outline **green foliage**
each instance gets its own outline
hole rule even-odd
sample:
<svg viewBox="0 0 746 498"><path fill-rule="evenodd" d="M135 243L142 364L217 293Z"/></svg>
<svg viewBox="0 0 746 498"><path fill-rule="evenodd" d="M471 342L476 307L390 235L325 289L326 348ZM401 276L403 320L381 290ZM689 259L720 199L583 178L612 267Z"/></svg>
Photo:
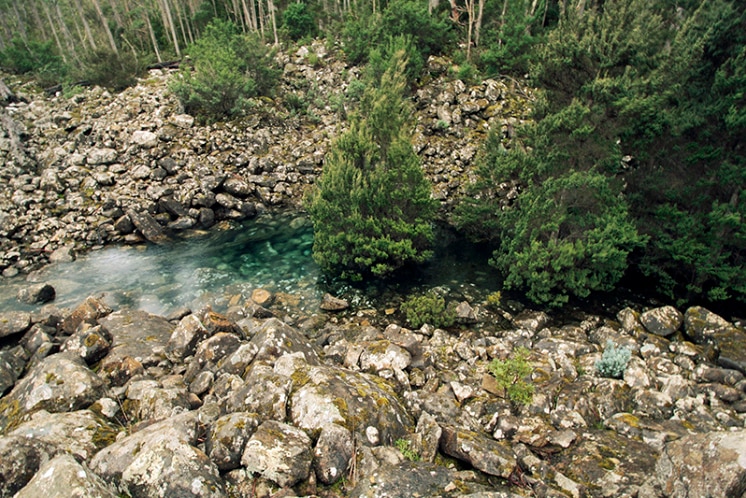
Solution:
<svg viewBox="0 0 746 498"><path fill-rule="evenodd" d="M239 114L247 109L249 99L258 95L270 95L277 82L280 72L275 66L272 51L254 34L239 34L235 25L215 18L205 29L204 33L189 50L194 68L192 72L188 64L183 64L178 76L171 82L171 89L178 98L187 112L211 119L218 119Z"/></svg>
<svg viewBox="0 0 746 498"><path fill-rule="evenodd" d="M371 50L379 50L387 45L391 39L400 38L407 39L410 43L406 50L409 63L407 72L410 80L419 77L429 55L441 53L455 41L451 23L441 14L428 12L427 4L411 0L391 0L382 12L376 13L363 11L346 21L342 33L342 38L348 61L353 64L359 64L368 61ZM391 51L383 55L390 57L395 52Z"/></svg>
<svg viewBox="0 0 746 498"><path fill-rule="evenodd" d="M75 71L75 80L84 80L92 84L120 91L136 84L138 75L142 73L144 68L135 55L130 52L115 53L109 49L98 49L87 53L81 61L80 68Z"/></svg>
<svg viewBox="0 0 746 498"><path fill-rule="evenodd" d="M515 350L510 358L503 360L497 359L493 359L487 367L488 371L493 375L499 387L505 390L508 398L512 403L527 405L531 403L535 390L535 386L525 379L533 373L533 368L528 361L531 352L526 348L520 347Z"/></svg>
<svg viewBox="0 0 746 498"><path fill-rule="evenodd" d="M57 67L62 65L62 60L55 52L52 42L43 42L31 40L27 43L18 37L14 37L2 52L0 50L0 66L4 69L17 74L24 74L44 70L50 67Z"/></svg>
<svg viewBox="0 0 746 498"><path fill-rule="evenodd" d="M502 74L506 73L523 75L529 71L532 57L536 48L544 39L544 23L548 22L545 16L546 0L538 2L531 0L513 0L509 1L497 0L490 0L485 7L485 19L481 38L484 42L477 53L477 60L482 71L488 74Z"/></svg>
<svg viewBox="0 0 746 498"><path fill-rule="evenodd" d="M631 357L631 352L629 348L625 347L617 347L613 342L608 340L602 358L595 363L595 367L597 371L601 376L611 378L622 378L624 372Z"/></svg>
<svg viewBox="0 0 746 498"><path fill-rule="evenodd" d="M317 33L317 27L313 14L305 2L295 2L288 5L282 14L282 26L290 38L297 41L305 37L314 37Z"/></svg>
<svg viewBox="0 0 746 498"><path fill-rule="evenodd" d="M401 453L404 458L413 462L420 461L421 458L418 452L412 449L411 448L411 442L405 439L402 438L395 440L394 445Z"/></svg>
<svg viewBox="0 0 746 498"><path fill-rule="evenodd" d="M315 231L313 252L314 258L325 271L348 279L359 280L366 276L386 277L406 264L423 262L431 256L429 248L434 237L432 222L437 204L431 197L431 188L422 171L419 159L412 148L410 125L411 110L404 96L406 85L404 76L405 60L403 51L399 51L389 61L381 74L367 74L365 90L358 111L351 119L350 129L336 140L328 153L322 174L307 201Z"/></svg>
<svg viewBox="0 0 746 498"><path fill-rule="evenodd" d="M492 309L496 310L500 308L502 304L502 295L501 291L496 291L491 293L487 297L487 306Z"/></svg>
<svg viewBox="0 0 746 498"><path fill-rule="evenodd" d="M446 328L452 326L455 321L455 313L447 307L443 297L432 292L427 294L410 297L402 303L400 309L407 316L407 321L411 327L417 329L426 323L437 328Z"/></svg>

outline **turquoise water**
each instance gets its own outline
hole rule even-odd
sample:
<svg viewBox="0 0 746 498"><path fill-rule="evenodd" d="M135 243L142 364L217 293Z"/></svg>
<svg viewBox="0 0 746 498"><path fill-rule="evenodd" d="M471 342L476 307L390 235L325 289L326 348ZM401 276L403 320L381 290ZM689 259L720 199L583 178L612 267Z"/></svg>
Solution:
<svg viewBox="0 0 746 498"><path fill-rule="evenodd" d="M168 246L131 246L109 247L82 255L75 262L51 265L29 277L29 281L50 283L57 290L56 307L67 308L75 306L90 295L102 297L113 309L133 308L164 315L182 306L197 310L208 304L220 311L232 303L243 303L257 287L290 296L298 312L315 312L325 291L330 291L350 300L356 308L376 307L381 308L395 304L403 293L440 286L454 297L473 301L500 287L497 277L486 264L487 255L444 230L439 231L436 255L432 262L405 273L399 281L356 287L330 281L324 277L312 258L313 231L309 218L295 214L274 214L261 216L245 223L195 233ZM39 308L19 303L16 298L19 288L29 285L26 280L17 278L0 282L0 310Z"/></svg>

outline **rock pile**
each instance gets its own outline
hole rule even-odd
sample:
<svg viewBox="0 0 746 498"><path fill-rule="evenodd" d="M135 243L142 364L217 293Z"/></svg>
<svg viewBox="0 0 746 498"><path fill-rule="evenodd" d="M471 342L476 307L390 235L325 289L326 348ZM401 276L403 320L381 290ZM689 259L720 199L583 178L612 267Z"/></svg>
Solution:
<svg viewBox="0 0 746 498"><path fill-rule="evenodd" d="M746 494L746 381L745 332L704 308L694 307L683 313L669 306L639 312L626 308L613 319L584 315L573 322L555 323L543 312L498 310L506 326L496 328L497 316L473 302L473 323L445 331L426 325L415 331L387 321L376 326L352 309L325 317L296 315L293 327L273 316L275 302L266 290L257 290L267 307L248 300L224 311L179 312L168 318L130 310L113 311L92 297L70 312L48 308L36 314L12 313L0 317L4 335L18 342L0 353L0 491L0 496L68 496L72 489L87 496L200 497L246 496L473 497L565 496L730 497ZM518 347L529 348L535 394L529 405L511 404L486 370L490 360L506 358ZM621 379L602 378L594 369L608 340L633 352Z"/></svg>
<svg viewBox="0 0 746 498"><path fill-rule="evenodd" d="M3 108L0 145L0 182L8 186L0 191L0 270L7 276L39 267L47 262L73 258L77 252L110 243L167 242L169 233L190 229L207 228L222 220L242 220L271 207L300 205L305 189L317 178L330 142L347 126L343 118L355 103L346 93L359 71L327 55L322 44L316 43L312 66L307 48L294 55L279 55L284 71L279 98L257 100L250 114L232 122L201 125L191 116L182 114L175 97L168 92L169 70L154 70L136 86L116 95L100 88L86 89L71 97L58 95L50 99L30 93ZM442 68L432 63L433 82L418 92L414 99L417 109L415 146L445 208L450 207L461 190L478 146L477 139L492 125L505 131L529 115L531 96L514 83L490 80L471 86L438 73Z"/></svg>

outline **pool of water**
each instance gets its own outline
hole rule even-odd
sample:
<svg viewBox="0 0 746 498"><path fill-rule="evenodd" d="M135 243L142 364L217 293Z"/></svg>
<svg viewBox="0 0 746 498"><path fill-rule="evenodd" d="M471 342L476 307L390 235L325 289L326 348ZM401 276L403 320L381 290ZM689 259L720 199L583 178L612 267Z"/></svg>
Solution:
<svg viewBox="0 0 746 498"><path fill-rule="evenodd" d="M409 271L396 281L355 287L326 279L312 258L313 232L309 218L296 214L274 214L262 216L239 225L226 226L205 232L196 232L168 246L125 246L109 247L82 255L75 262L50 265L29 277L0 281L0 311L38 308L17 301L18 290L33 281L50 283L58 294L53 304L62 308L75 306L89 296L98 296L115 309L132 308L165 315L180 307L199 309L207 304L222 310L231 302L242 302L257 288L291 295L299 311L316 311L323 295L327 290L350 299L356 307L385 307L397 302L399 296L413 291L436 287L470 300L478 299L501 286L497 274L486 265L487 254L444 229L439 230L435 255L432 261Z"/></svg>

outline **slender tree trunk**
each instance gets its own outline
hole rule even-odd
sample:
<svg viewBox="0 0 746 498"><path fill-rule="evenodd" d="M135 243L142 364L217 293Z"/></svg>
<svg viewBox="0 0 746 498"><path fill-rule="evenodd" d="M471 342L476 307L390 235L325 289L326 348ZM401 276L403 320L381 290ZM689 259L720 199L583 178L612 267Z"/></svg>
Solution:
<svg viewBox="0 0 746 498"><path fill-rule="evenodd" d="M255 33L258 29L257 17L256 10L256 4L255 0L249 0L249 10L250 14L249 23L250 29Z"/></svg>
<svg viewBox="0 0 746 498"><path fill-rule="evenodd" d="M26 25L24 20L22 16L16 0L13 0L12 7L13 5L13 9L17 23L18 31L22 40L23 40L25 44L28 44L28 35Z"/></svg>
<svg viewBox="0 0 746 498"><path fill-rule="evenodd" d="M241 0L241 6L245 22L249 30L253 29L252 23L251 22L251 18L248 5L245 0Z"/></svg>
<svg viewBox="0 0 746 498"><path fill-rule="evenodd" d="M159 0L159 2L164 22L164 28L170 31L171 36L172 40L177 57L181 57L181 52L171 12L170 7L168 3L169 0Z"/></svg>
<svg viewBox="0 0 746 498"><path fill-rule="evenodd" d="M270 12L270 18L273 32L274 42L275 46L279 45L279 41L278 36L276 20L276 9L273 0L267 0L268 4L268 9Z"/></svg>
<svg viewBox="0 0 746 498"><path fill-rule="evenodd" d="M508 0L504 0L503 6L501 11L500 20L500 27L499 34L498 45L502 46L503 42L503 37L505 22L506 14L508 6Z"/></svg>
<svg viewBox="0 0 746 498"><path fill-rule="evenodd" d="M51 30L60 55L65 63L68 61L65 55L65 51L63 48L58 32L55 26L47 5L43 3L43 7L50 29ZM68 47L69 49L73 47Z"/></svg>
<svg viewBox="0 0 746 498"><path fill-rule="evenodd" d="M31 8L32 17L37 28L34 32L41 36L43 41L47 41L50 37L44 28L44 24L39 14L39 10L33 6Z"/></svg>
<svg viewBox="0 0 746 498"><path fill-rule="evenodd" d="M75 48L75 43L71 34L68 28L61 10L59 3L55 3L56 9L57 19L63 36L67 44L74 60L79 60L77 52ZM83 39L79 37L79 38L83 44ZM72 16L72 19L75 19L75 16Z"/></svg>
<svg viewBox="0 0 746 498"><path fill-rule="evenodd" d="M74 0L75 5L75 9L78 11L80 19L82 22L87 40L92 49L96 50L97 46L89 25L85 17L82 5L81 6L80 0ZM61 18L61 13L59 9L59 3L56 4L58 13Z"/></svg>
<svg viewBox="0 0 746 498"><path fill-rule="evenodd" d="M259 10L258 14L259 22L259 28L262 40L264 40L265 34L265 15L264 8L262 0L258 0L258 6Z"/></svg>
<svg viewBox="0 0 746 498"><path fill-rule="evenodd" d="M482 25L485 0L479 0L478 7L478 12L476 21L475 26L475 46L480 46L480 34Z"/></svg>
<svg viewBox="0 0 746 498"><path fill-rule="evenodd" d="M124 28L124 24L123 19L117 7L115 0L109 0L109 4L111 8L114 19L117 26L120 29ZM127 3L124 1L125 9L127 8Z"/></svg>
<svg viewBox="0 0 746 498"><path fill-rule="evenodd" d="M118 49L114 38L109 26L108 21L104 15L99 3L98 0L91 0L102 24L104 30L106 34L111 48L114 53L118 55Z"/></svg>
<svg viewBox="0 0 746 498"><path fill-rule="evenodd" d="M158 62L163 62L158 45L154 30L147 11L143 10L143 17L145 22L147 26L150 37Z"/></svg>

